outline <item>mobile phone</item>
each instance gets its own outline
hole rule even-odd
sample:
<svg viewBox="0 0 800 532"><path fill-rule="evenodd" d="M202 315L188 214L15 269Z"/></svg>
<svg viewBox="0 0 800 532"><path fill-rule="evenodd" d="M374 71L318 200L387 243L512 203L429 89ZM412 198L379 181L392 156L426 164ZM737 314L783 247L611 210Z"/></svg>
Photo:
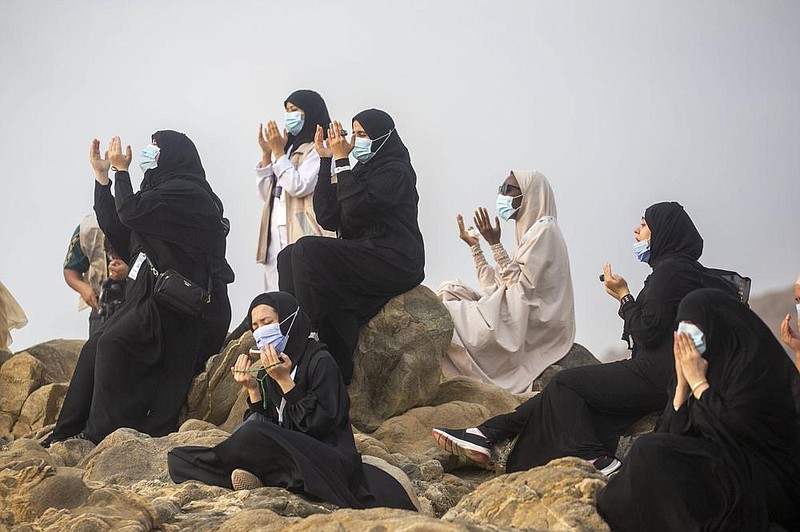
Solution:
<svg viewBox="0 0 800 532"><path fill-rule="evenodd" d="M600 274L599 279L602 282L604 282L605 278L604 279L604 274Z"/></svg>
<svg viewBox="0 0 800 532"><path fill-rule="evenodd" d="M249 352L249 354L254 355L260 355L261 353L262 352L258 349L250 349Z"/></svg>

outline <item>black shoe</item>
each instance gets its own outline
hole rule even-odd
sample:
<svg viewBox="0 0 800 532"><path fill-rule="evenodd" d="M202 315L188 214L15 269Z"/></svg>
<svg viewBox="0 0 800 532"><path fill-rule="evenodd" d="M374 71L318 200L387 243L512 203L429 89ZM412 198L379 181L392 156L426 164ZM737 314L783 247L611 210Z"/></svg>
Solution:
<svg viewBox="0 0 800 532"><path fill-rule="evenodd" d="M477 463L482 464L488 463L491 457L491 442L482 436L467 433L465 429L445 429L433 428L432 435L438 446L445 451L455 455L463 456Z"/></svg>
<svg viewBox="0 0 800 532"><path fill-rule="evenodd" d="M57 443L64 440L63 438L56 437L54 433L52 433L39 443L44 448L50 448L52 444Z"/></svg>
<svg viewBox="0 0 800 532"><path fill-rule="evenodd" d="M610 477L617 473L621 466L621 461L613 456L606 455L590 461L600 473Z"/></svg>

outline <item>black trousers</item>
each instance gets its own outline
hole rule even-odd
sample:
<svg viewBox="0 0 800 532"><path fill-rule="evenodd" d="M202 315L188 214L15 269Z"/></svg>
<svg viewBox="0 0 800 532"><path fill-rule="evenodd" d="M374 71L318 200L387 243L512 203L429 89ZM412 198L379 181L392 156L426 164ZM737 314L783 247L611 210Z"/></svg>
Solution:
<svg viewBox="0 0 800 532"><path fill-rule="evenodd" d="M586 459L593 459L614 453L620 437L629 426L646 414L664 409L667 401L667 386L672 376L663 366L627 360L613 363L567 369L556 374L541 393L525 402L513 412L491 418L477 427L493 442L520 435L508 459L507 471L519 471L546 464L553 459L566 456L575 456Z"/></svg>

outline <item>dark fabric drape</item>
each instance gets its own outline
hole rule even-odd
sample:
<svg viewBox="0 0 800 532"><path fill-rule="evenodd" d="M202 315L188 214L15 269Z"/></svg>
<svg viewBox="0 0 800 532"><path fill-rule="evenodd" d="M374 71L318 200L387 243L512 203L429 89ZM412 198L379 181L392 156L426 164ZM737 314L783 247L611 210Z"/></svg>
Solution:
<svg viewBox="0 0 800 532"><path fill-rule="evenodd" d="M606 364L568 369L557 373L541 393L527 401L518 411L487 420L479 427L490 440L496 441L519 434L519 438L508 458L507 471L519 471L542 465L557 457L570 456L592 459L614 454L620 435L633 423L646 414L663 409L667 399L667 389L673 374L672 339L678 305L686 294L703 286L703 267L696 261L702 249L702 239L682 207L676 203L658 203L646 209L645 218L651 230L651 263L653 269L635 300L621 307L625 333L634 341L631 359Z"/></svg>
<svg viewBox="0 0 800 532"><path fill-rule="evenodd" d="M707 349L702 356L708 361L707 380L710 386L697 401L692 397L676 411L673 406L674 380L658 433L640 437L634 444L624 466L598 498L598 508L615 530L676 530L767 530L770 522L777 522L789 530L800 530L800 427L798 423L800 376L767 326L752 312L734 298L718 290L704 289L691 293L681 303L676 319L694 323L703 331ZM630 513L632 504L639 510Z"/></svg>
<svg viewBox="0 0 800 532"><path fill-rule="evenodd" d="M305 143L313 142L317 125L321 126L323 130L323 136L327 139L327 129L331 122L331 120L324 100L317 92L305 89L294 91L294 92L288 96L284 103L291 103L299 108L305 113L303 126L300 132L296 135L289 134L285 148L287 151L291 147L296 148Z"/></svg>
<svg viewBox="0 0 800 532"><path fill-rule="evenodd" d="M175 448L169 454L168 461L171 478L177 483L192 479L231 488L230 475L234 469L243 468L257 475L265 485L281 487L307 494L343 507L358 508L381 506L415 509L403 489L394 479L384 473L372 470L366 475L354 442L349 420L349 397L337 366L323 345L309 337L308 321L301 309L291 329L288 320L281 326L283 334L291 334L284 351L293 362L295 387L284 395L279 385L262 371L259 375L266 392L265 401L251 405L245 420L227 440L212 449L194 446ZM291 295L272 292L255 299L250 309L271 299L282 321L298 307ZM283 412L283 421L279 423L276 409L283 398L286 402Z"/></svg>
<svg viewBox="0 0 800 532"><path fill-rule="evenodd" d="M157 437L173 431L194 374L221 345L230 321L230 309L226 285L233 280L233 273L225 259L225 243L228 227L223 217L222 204L207 182L194 144L184 134L161 130L152 136L161 149L157 168L147 171L140 191L134 194L128 172L116 172L113 197L109 186L95 185L95 209L99 224L115 249L133 266L140 252L145 252L152 263L161 271L172 268L204 287L210 276L212 280L212 300L201 317L187 317L160 306L152 298L153 275L146 261L134 279L128 279L125 301L109 319L95 341L85 346L54 433L55 438L68 437L81 430L92 440L98 441L117 428L130 427ZM85 420L85 427L78 428L80 418Z"/></svg>
<svg viewBox="0 0 800 532"><path fill-rule="evenodd" d="M323 159L314 197L314 207L318 223L324 228L338 233L340 239L306 236L286 248L278 255L279 286L281 290L294 294L317 328L320 340L326 344L340 367L345 383L349 382L353 372L352 356L357 344L359 328L372 318L391 298L407 291L419 284L424 279L424 244L418 225L418 198L415 175L407 150L400 139L390 117L385 112L372 109L355 116L372 139L392 131L385 144L368 163L355 165L352 170L339 172L335 185L326 173L330 167L330 161ZM336 165L350 164L343 160Z"/></svg>

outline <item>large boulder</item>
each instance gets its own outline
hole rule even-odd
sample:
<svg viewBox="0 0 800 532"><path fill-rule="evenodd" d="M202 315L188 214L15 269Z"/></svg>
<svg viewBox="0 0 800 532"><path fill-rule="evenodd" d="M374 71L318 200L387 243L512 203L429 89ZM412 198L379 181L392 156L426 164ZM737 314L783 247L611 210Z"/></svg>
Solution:
<svg viewBox="0 0 800 532"><path fill-rule="evenodd" d="M0 415L0 436L4 437L10 433L19 415L26 400L30 394L44 383L44 365L37 359L25 352L11 357L0 369Z"/></svg>
<svg viewBox="0 0 800 532"><path fill-rule="evenodd" d="M456 376L441 382L436 395L430 402L428 406L437 406L457 401L478 404L486 408L491 416L507 413L512 411L530 396L526 394L514 394L493 384L482 382L466 376Z"/></svg>
<svg viewBox="0 0 800 532"><path fill-rule="evenodd" d="M121 428L109 435L88 455L77 466L85 470L84 479L107 484L129 485L142 480L158 480L164 482L171 482L167 467L167 453L176 446L195 445L212 447L225 440L230 435L217 429L180 431L160 438L154 438L129 428Z"/></svg>
<svg viewBox="0 0 800 532"><path fill-rule="evenodd" d="M13 434L18 437L39 429L56 421L67 392L68 385L63 383L48 384L37 389L27 397L13 429Z"/></svg>
<svg viewBox="0 0 800 532"><path fill-rule="evenodd" d="M84 340L57 339L34 345L17 354L27 353L40 361L44 364L44 382L49 383L62 383L69 382L76 366L82 348L85 343Z"/></svg>
<svg viewBox="0 0 800 532"><path fill-rule="evenodd" d="M384 420L403 413L416 406L426 405L435 397L439 387L442 358L452 338L453 324L449 312L429 288L421 285L407 292L392 298L376 316L362 328L354 358L354 373L349 389L351 401L350 417L353 424L361 430L369 432L375 430Z"/></svg>
<svg viewBox="0 0 800 532"><path fill-rule="evenodd" d="M444 515L443 521L468 522L518 530L538 530L571 531L576 530L609 531L609 527L596 511L595 504L597 494L606 484L606 478L587 462L573 457L556 459L546 465L529 470L500 476L479 486L475 491L462 498L458 504Z"/></svg>
<svg viewBox="0 0 800 532"><path fill-rule="evenodd" d="M195 377L187 399L187 408L181 417L181 421L188 419L201 419L217 425L222 425L231 415L231 411L242 391L242 387L234 380L230 370L240 354L246 353L255 348L255 342L251 333L247 331L239 338L228 343L222 353L216 354L207 360L205 370ZM250 356L255 361L257 357ZM241 412L238 419L241 421Z"/></svg>

